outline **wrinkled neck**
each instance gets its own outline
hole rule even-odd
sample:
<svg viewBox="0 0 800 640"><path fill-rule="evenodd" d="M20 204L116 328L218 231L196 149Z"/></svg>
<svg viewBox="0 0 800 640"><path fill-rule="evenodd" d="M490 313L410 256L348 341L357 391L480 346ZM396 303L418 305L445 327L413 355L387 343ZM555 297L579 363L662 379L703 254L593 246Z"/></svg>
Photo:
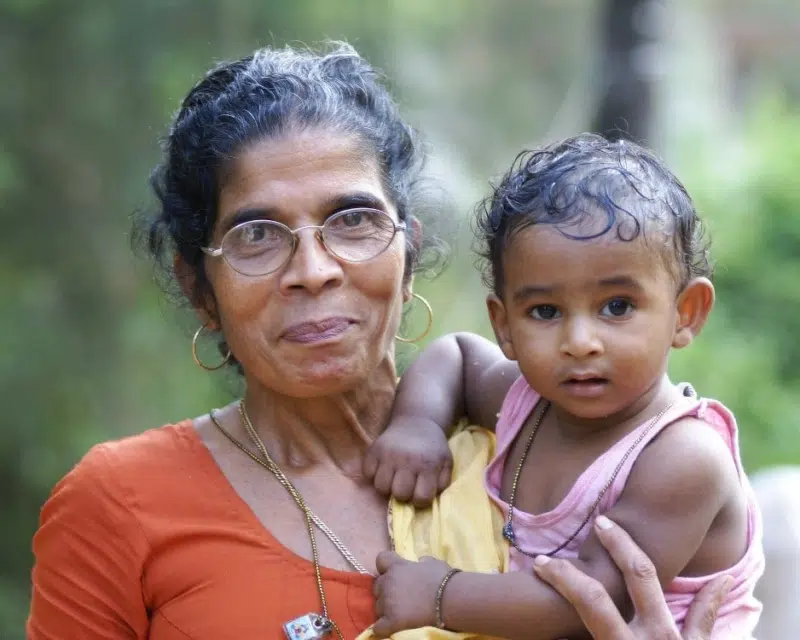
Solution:
<svg viewBox="0 0 800 640"><path fill-rule="evenodd" d="M248 381L244 399L244 406L252 424L274 461L283 468L306 468L318 465L335 465L346 475L356 478L361 477L362 461L366 450L385 428L389 419L397 385L394 358L388 356L373 373L354 388L338 393L318 397L296 398L278 394L261 386L256 382Z"/></svg>

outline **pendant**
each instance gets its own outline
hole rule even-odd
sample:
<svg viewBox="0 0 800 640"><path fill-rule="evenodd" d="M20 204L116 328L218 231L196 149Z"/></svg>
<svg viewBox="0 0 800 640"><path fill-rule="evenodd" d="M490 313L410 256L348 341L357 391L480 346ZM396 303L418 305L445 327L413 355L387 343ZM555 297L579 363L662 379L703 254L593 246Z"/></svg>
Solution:
<svg viewBox="0 0 800 640"><path fill-rule="evenodd" d="M283 629L288 640L314 640L325 638L331 631L333 627L329 619L314 613L307 613L299 617L284 624Z"/></svg>
<svg viewBox="0 0 800 640"><path fill-rule="evenodd" d="M516 544L516 539L512 524L509 520L505 525L502 530L502 534L505 539L511 544L515 546Z"/></svg>

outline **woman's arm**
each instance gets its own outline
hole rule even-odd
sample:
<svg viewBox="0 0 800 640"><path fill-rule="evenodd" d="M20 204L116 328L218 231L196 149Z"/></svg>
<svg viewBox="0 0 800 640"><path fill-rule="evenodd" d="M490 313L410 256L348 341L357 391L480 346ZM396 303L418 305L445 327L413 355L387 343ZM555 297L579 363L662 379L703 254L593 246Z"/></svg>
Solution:
<svg viewBox="0 0 800 640"><path fill-rule="evenodd" d="M437 493L449 484L451 458L446 439L449 429L463 416L471 423L493 429L501 406L508 389L520 374L517 364L506 359L499 348L488 340L473 334L460 333L444 336L431 343L407 370L399 383L390 423L368 452L364 462L364 474L375 483L377 491L401 500L412 500L418 506L427 506Z"/></svg>
<svg viewBox="0 0 800 640"><path fill-rule="evenodd" d="M147 546L141 530L124 503L124 495L111 476L109 463L102 445L95 448L68 474L57 484L41 512L40 525L33 542L35 563L32 574L32 601L27 626L27 640L59 640L69 638L134 640L147 638L148 619L142 592L141 569Z"/></svg>

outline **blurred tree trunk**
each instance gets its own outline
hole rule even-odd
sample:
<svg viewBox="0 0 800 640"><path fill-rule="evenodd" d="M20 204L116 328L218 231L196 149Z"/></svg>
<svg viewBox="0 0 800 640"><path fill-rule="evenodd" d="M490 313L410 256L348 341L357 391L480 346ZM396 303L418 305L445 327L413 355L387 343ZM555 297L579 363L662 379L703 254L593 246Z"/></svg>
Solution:
<svg viewBox="0 0 800 640"><path fill-rule="evenodd" d="M613 139L626 138L638 141L645 139L650 132L652 115L653 81L652 64L656 41L658 13L657 0L604 0L600 11L599 22L601 51L598 105L592 124L592 130Z"/></svg>

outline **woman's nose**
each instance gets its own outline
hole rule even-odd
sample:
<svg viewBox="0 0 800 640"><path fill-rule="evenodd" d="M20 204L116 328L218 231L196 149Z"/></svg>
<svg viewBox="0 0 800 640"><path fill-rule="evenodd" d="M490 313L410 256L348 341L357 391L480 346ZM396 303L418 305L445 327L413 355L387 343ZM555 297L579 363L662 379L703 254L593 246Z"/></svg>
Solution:
<svg viewBox="0 0 800 640"><path fill-rule="evenodd" d="M328 287L340 285L344 277L341 263L332 256L323 243L320 229L307 228L296 234L297 245L294 253L286 267L282 276L281 287L287 290L300 288L316 293Z"/></svg>

